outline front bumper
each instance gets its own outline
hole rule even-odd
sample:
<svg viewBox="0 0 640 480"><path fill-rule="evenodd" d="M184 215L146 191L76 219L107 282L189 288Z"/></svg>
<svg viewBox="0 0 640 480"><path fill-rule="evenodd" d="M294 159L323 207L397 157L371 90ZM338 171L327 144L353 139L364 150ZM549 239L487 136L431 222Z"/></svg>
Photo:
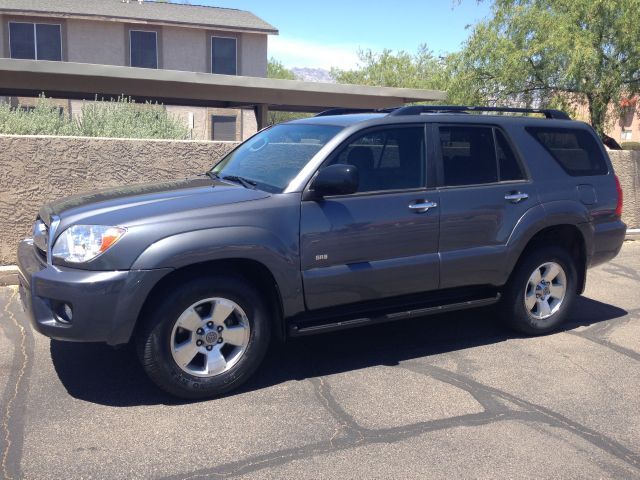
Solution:
<svg viewBox="0 0 640 480"><path fill-rule="evenodd" d="M18 249L18 259L21 299L30 317L33 327L39 332L54 339L87 342L105 342L112 345L118 345L129 341L139 314L146 298L153 287L170 269L123 271L94 271L59 267L47 264L36 252L31 238L21 242ZM65 318L63 305L68 305L72 312L71 319Z"/></svg>

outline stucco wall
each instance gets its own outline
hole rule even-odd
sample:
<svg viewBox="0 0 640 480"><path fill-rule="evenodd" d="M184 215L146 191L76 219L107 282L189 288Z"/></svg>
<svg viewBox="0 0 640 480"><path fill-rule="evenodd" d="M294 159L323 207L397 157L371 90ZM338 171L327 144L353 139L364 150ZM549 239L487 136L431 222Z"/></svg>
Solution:
<svg viewBox="0 0 640 480"><path fill-rule="evenodd" d="M140 182L180 178L205 171L236 144L227 142L158 141L34 136L0 136L0 265L16 264L15 252L20 239L28 235L41 204L67 195L85 192L107 187Z"/></svg>
<svg viewBox="0 0 640 480"><path fill-rule="evenodd" d="M122 66L126 64L128 54L125 50L125 31L124 24L115 22L101 22L69 19L66 23L67 51L67 59L71 62L116 65Z"/></svg>
<svg viewBox="0 0 640 480"><path fill-rule="evenodd" d="M198 72L207 72L207 42L205 30L171 27L164 26L162 29L163 45L163 68L172 70L176 70Z"/></svg>
<svg viewBox="0 0 640 480"><path fill-rule="evenodd" d="M30 234L31 227L41 204L65 196L123 184L179 178L202 172L237 144L226 142L109 139L38 136L10 136L0 135L0 265L14 264L16 247L20 239ZM630 228L640 228L640 152L623 151L609 153L624 191L623 219Z"/></svg>
<svg viewBox="0 0 640 480"><path fill-rule="evenodd" d="M3 57L5 54L5 38L6 34L5 29L5 22L3 16L4 15L0 15L0 57Z"/></svg>
<svg viewBox="0 0 640 480"><path fill-rule="evenodd" d="M623 192L623 221L627 224L628 228L632 228L636 229L640 228L640 152L634 151L610 151L609 154L616 173L620 181Z"/></svg>
<svg viewBox="0 0 640 480"><path fill-rule="evenodd" d="M239 74L245 76L266 77L267 73L267 51L268 37L264 35L244 33L240 40L238 57L240 63Z"/></svg>

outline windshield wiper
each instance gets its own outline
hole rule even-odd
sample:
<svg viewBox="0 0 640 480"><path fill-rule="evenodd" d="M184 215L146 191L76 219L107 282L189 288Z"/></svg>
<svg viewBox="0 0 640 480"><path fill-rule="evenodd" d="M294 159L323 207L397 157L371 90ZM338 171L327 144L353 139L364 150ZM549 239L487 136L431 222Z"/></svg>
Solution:
<svg viewBox="0 0 640 480"><path fill-rule="evenodd" d="M223 180L227 180L239 183L246 188L255 189L256 185L257 187L257 182L254 181L240 176L234 175L227 175L223 177L218 177Z"/></svg>
<svg viewBox="0 0 640 480"><path fill-rule="evenodd" d="M216 180L220 179L220 175L212 171L206 171L205 174L206 175L210 177L211 179Z"/></svg>

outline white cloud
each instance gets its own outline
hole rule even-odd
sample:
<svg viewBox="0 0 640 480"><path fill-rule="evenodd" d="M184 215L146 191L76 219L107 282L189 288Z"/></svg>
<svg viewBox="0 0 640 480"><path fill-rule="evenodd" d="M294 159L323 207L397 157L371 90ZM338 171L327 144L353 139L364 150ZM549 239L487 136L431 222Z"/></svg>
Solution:
<svg viewBox="0 0 640 480"><path fill-rule="evenodd" d="M317 43L281 36L271 36L269 39L268 53L270 58L273 57L280 61L288 68L299 67L318 68L329 69L332 67L337 67L343 69L353 69L357 67L358 61L357 53L359 45L337 44L325 44Z"/></svg>

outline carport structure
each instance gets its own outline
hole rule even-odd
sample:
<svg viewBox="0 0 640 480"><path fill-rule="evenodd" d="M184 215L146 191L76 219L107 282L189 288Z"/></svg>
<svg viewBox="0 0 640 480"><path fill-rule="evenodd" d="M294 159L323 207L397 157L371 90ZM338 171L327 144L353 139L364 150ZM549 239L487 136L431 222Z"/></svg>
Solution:
<svg viewBox="0 0 640 480"><path fill-rule="evenodd" d="M109 98L124 95L139 101L155 101L168 105L197 106L225 108L255 108L259 130L266 125L268 110L286 111L317 112L331 108L390 108L408 103L446 100L446 94L440 91L430 90L349 85L273 79L256 77L222 75L181 71L145 69L120 66L10 59L2 58L0 62L0 96L37 96L43 93L49 97L75 99Z"/></svg>

